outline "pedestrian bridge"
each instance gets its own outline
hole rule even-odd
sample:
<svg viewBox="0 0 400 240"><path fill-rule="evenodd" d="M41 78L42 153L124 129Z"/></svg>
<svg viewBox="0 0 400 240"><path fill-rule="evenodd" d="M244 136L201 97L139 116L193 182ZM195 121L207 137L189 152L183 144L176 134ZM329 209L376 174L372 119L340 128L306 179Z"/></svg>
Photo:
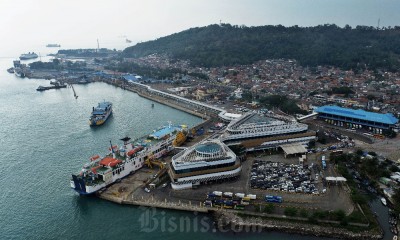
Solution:
<svg viewBox="0 0 400 240"><path fill-rule="evenodd" d="M207 104L198 101L192 100L179 96L154 89L151 87L140 83L134 82L129 83L142 91L144 91L148 94L162 97L168 100L169 99L174 101L181 105L189 109L196 111L200 113L209 114L213 114L217 115L221 120L229 122L241 116L240 114L229 113L224 109Z"/></svg>
<svg viewBox="0 0 400 240"><path fill-rule="evenodd" d="M318 113L316 112L314 112L310 114L296 119L299 121L301 121L306 119L311 118L318 115Z"/></svg>

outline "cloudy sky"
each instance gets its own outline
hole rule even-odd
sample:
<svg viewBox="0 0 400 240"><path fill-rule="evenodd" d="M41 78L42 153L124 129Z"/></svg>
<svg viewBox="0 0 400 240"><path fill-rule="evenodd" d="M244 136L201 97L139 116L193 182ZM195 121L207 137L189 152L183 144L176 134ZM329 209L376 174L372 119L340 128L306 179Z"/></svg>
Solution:
<svg viewBox="0 0 400 240"><path fill-rule="evenodd" d="M58 43L66 45L81 44L83 48L94 43L98 40L107 47L111 47L119 42L125 44L123 35L128 37L133 43L150 40L190 28L222 22L237 25L255 26L262 25L276 25L281 24L287 26L297 25L302 26L311 26L328 23L334 23L340 26L347 24L352 26L361 25L376 26L379 18L381 26L391 26L400 25L400 0L252 0L0 0L0 19L1 43L3 49L18 45L30 43L44 44L49 43Z"/></svg>

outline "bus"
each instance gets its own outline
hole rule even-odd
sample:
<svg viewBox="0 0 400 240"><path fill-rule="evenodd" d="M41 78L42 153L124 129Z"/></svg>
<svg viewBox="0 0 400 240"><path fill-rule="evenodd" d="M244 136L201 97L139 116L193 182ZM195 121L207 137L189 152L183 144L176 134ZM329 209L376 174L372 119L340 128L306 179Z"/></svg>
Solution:
<svg viewBox="0 0 400 240"><path fill-rule="evenodd" d="M335 150L331 152L331 156L335 156L343 154L343 150Z"/></svg>
<svg viewBox="0 0 400 240"><path fill-rule="evenodd" d="M266 202L277 203L281 203L283 202L283 198L281 196L267 195L265 196L265 200Z"/></svg>

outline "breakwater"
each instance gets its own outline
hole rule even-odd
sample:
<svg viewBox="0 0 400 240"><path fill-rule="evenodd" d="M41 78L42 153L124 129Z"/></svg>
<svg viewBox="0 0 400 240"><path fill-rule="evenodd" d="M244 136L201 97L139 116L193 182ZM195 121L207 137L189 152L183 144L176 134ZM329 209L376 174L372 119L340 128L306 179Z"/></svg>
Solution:
<svg viewBox="0 0 400 240"><path fill-rule="evenodd" d="M205 207L201 202L187 201L180 200L175 202L166 199L162 201L157 200L153 197L137 199L124 199L114 196L101 194L100 198L120 204L172 210L193 212L208 213L214 220L218 229L222 232L232 231L235 232L257 232L276 231L294 234L306 235L320 237L324 237L357 240L371 240L382 239L383 235L381 232L372 232L366 229L365 231L353 232L343 228L335 227L334 224L327 224L321 225L322 221L317 224L308 223L307 219L301 221L300 218L290 217L283 215L256 213L243 212L234 210L211 208Z"/></svg>
<svg viewBox="0 0 400 240"><path fill-rule="evenodd" d="M244 217L227 211L214 211L213 215L219 229L229 229L233 231L241 231L250 229L260 231L278 231L295 234L308 235L320 237L330 237L343 239L362 240L369 239L373 240L378 239L382 239L382 233L371 233L371 231L366 230L355 233L343 228L328 226L323 226L314 224L310 224L306 222L298 222L290 221L290 217L286 222L279 219L267 219L267 218L249 214Z"/></svg>

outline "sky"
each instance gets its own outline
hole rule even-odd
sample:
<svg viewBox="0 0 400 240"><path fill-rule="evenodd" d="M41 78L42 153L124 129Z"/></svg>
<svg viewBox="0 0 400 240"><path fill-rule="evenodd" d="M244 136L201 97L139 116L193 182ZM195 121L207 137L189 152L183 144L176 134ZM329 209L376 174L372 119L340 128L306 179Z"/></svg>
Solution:
<svg viewBox="0 0 400 240"><path fill-rule="evenodd" d="M126 47L125 37L133 41L131 45L138 42L151 40L190 28L205 26L221 22L235 25L258 26L262 25L307 26L313 26L321 24L336 24L342 27L347 24L354 27L360 25L377 26L379 18L381 26L393 26L400 25L400 0L395 0L0 0L0 53L18 45L56 43L69 46L96 47L98 38L101 47L115 48L120 49Z"/></svg>

